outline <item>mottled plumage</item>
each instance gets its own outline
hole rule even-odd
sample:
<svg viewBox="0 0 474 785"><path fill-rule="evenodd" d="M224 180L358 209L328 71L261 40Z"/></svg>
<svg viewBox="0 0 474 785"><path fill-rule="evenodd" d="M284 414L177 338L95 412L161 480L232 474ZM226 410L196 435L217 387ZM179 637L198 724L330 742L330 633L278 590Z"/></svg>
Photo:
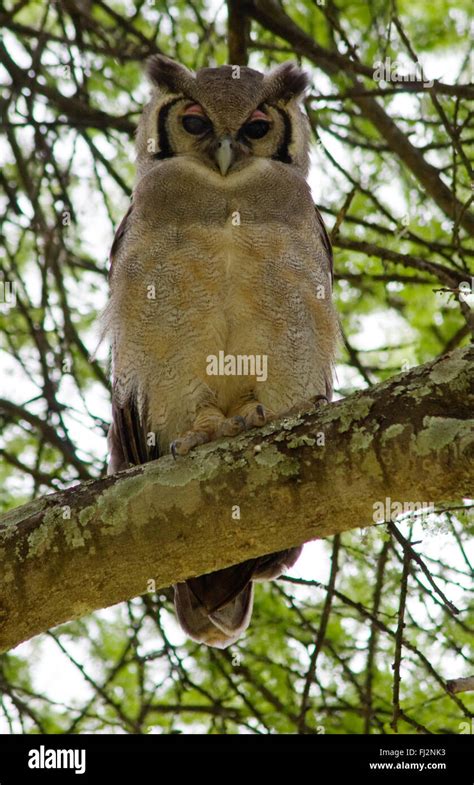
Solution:
<svg viewBox="0 0 474 785"><path fill-rule="evenodd" d="M110 300L104 321L112 343L113 367L113 420L109 434L110 472L153 459L172 449L175 455L184 455L197 444L259 425L317 396L331 397L333 363L339 327L331 301L332 255L322 219L313 204L306 178L308 163L308 125L297 103L307 83L306 74L290 62L265 75L248 68L204 68L195 75L167 58L158 55L149 61L148 74L154 86L152 100L143 113L137 136L137 175L132 204L117 232L111 254ZM193 579L175 587L176 610L183 628L195 639L221 648L231 644L248 625L252 606L252 580L275 577L296 561L301 549L295 548ZM268 357L268 372L264 382L251 375L209 375L209 357L220 354Z"/></svg>

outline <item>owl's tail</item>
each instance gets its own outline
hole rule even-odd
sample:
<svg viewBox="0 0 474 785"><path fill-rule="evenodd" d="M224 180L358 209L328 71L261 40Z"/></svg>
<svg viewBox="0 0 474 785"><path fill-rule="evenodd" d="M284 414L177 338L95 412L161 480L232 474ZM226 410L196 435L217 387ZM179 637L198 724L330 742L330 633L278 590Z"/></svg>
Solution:
<svg viewBox="0 0 474 785"><path fill-rule="evenodd" d="M275 578L295 563L303 548L298 547L255 559L199 577L175 585L175 606L178 619L185 632L193 639L212 647L223 649L233 644L248 627L252 613L253 601L253 581Z"/></svg>

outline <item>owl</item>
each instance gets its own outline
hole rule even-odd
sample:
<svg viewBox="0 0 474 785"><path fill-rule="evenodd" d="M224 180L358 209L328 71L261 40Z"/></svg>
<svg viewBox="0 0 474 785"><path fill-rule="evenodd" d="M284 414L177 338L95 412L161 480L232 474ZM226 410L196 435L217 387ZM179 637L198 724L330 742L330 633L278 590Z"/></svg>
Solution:
<svg viewBox="0 0 474 785"><path fill-rule="evenodd" d="M321 217L315 208L306 178L309 160L309 124L299 104L309 80L294 63L284 63L265 75L249 67L225 66L192 72L161 54L148 60L147 71L153 94L139 122L137 137L137 174L131 205L116 233L111 252L110 295L105 314L105 327L111 341L113 382L112 421L108 436L109 474L156 458L171 451L177 461L198 445L262 425L316 399L331 399L332 370L338 338L338 321L331 299L332 271L331 246ZM181 582L174 587L176 614L183 629L195 640L221 649L231 645L248 626L252 610L254 581L273 579L295 563L302 548L292 548Z"/></svg>

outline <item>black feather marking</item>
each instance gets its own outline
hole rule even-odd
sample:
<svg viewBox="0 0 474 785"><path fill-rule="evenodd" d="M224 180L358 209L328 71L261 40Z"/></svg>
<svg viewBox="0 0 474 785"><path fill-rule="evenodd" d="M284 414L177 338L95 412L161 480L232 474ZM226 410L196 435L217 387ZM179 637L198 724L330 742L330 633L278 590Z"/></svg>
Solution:
<svg viewBox="0 0 474 785"><path fill-rule="evenodd" d="M278 107L275 107L279 113L283 120L284 126L284 134L283 139L276 152L272 157L272 159L285 163L290 164L292 163L292 159L289 153L289 145L291 144L292 136L292 127L291 120L286 111Z"/></svg>
<svg viewBox="0 0 474 785"><path fill-rule="evenodd" d="M154 154L152 157L157 160L161 160L173 157L174 153L170 145L166 125L167 118L170 110L177 102L182 100L181 96L173 99L162 106L158 115L158 140L159 152Z"/></svg>

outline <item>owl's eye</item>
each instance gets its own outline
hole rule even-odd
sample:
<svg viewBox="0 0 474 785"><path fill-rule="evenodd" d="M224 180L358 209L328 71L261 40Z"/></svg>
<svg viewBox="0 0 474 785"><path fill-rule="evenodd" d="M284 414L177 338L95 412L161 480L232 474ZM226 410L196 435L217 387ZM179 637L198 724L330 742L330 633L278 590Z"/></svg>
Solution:
<svg viewBox="0 0 474 785"><path fill-rule="evenodd" d="M243 135L250 139L260 139L267 134L270 128L270 123L266 120L255 120L245 124L242 129Z"/></svg>
<svg viewBox="0 0 474 785"><path fill-rule="evenodd" d="M185 130L192 135L201 135L210 130L212 125L209 119L205 116L194 114L187 115L184 115L182 119L182 123Z"/></svg>

